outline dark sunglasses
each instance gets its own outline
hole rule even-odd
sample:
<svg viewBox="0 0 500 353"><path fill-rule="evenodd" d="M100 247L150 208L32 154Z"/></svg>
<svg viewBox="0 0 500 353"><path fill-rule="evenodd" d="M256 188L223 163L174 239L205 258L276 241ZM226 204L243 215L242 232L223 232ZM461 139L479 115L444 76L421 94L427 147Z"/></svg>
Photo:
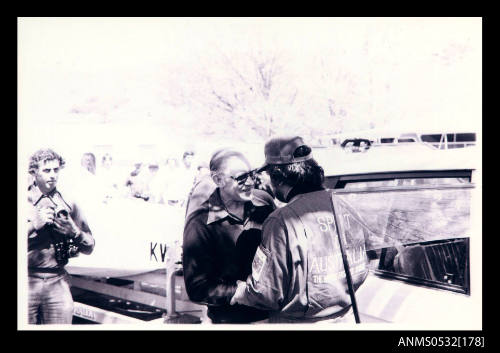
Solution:
<svg viewBox="0 0 500 353"><path fill-rule="evenodd" d="M256 175L256 170L251 170L251 171L244 173L236 177L231 176L229 177L234 180L239 184L237 185L242 185L246 182L249 177L254 181L255 181Z"/></svg>

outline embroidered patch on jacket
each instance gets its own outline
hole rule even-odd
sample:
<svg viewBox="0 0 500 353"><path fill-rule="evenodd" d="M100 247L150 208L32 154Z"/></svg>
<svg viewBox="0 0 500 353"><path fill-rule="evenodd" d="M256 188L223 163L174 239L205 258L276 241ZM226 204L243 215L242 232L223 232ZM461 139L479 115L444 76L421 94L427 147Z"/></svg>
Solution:
<svg viewBox="0 0 500 353"><path fill-rule="evenodd" d="M259 281L262 272L267 260L267 256L266 255L262 250L260 246L259 246L255 254L254 259L252 263L252 277L257 281Z"/></svg>

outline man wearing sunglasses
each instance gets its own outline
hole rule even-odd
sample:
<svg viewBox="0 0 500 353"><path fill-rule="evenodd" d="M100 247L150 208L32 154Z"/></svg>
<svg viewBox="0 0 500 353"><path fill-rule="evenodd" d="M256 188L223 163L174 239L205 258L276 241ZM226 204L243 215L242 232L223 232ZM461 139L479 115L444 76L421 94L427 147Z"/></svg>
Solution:
<svg viewBox="0 0 500 353"><path fill-rule="evenodd" d="M191 300L208 306L207 314L213 323L247 323L267 319L267 312L242 305L230 306L230 300L236 291L236 280L244 280L251 272L251 264L256 250L261 240L261 230L263 222L275 208L272 197L264 191L255 189L254 174L246 157L240 152L228 149L224 149L214 153L210 161L210 172L215 188L208 198L187 215L183 240L183 268L186 290Z"/></svg>

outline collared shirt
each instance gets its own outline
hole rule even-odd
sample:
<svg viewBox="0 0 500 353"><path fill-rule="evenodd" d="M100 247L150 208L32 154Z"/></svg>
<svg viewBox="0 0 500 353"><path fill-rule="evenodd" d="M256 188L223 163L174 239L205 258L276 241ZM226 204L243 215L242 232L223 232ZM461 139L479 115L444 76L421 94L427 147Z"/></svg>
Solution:
<svg viewBox="0 0 500 353"><path fill-rule="evenodd" d="M207 200L188 216L185 226L183 244L183 269L187 292L191 300L209 305L209 312L216 312L221 315L231 312L230 316L237 316L238 306L232 307L228 304L235 291L237 280L244 280L251 272L251 263L256 250L261 240L261 230L264 219L275 209L272 197L268 194L260 190L253 190L253 200L245 204L245 215L243 220L238 219L227 212L220 197L219 189L216 189ZM250 309L254 312L258 310ZM252 315L247 315L249 319Z"/></svg>
<svg viewBox="0 0 500 353"><path fill-rule="evenodd" d="M258 205L258 201L254 197L251 201L244 203L244 214L243 219L240 219L236 216L228 212L220 196L219 189L217 192L212 194L208 201L208 213L207 224L210 224L219 221L223 220L228 217L231 218L230 223L238 223L242 225L244 229L248 229L252 227L259 229L261 229L261 224L255 222L255 220L250 218L250 215L257 210L256 207Z"/></svg>
<svg viewBox="0 0 500 353"><path fill-rule="evenodd" d="M46 225L28 235L28 268L56 268L60 267L57 262L55 256L54 241L60 240L64 235L56 231L52 225ZM30 204L30 213L28 216L28 222L30 222L38 207L54 207L55 211L65 210L73 219L78 226L85 221L84 218L76 204L72 201L65 200L59 191L55 189L48 194L43 194L36 185L31 185L28 190L28 201ZM89 232L83 234L78 245L80 249L86 253L91 253L95 242Z"/></svg>

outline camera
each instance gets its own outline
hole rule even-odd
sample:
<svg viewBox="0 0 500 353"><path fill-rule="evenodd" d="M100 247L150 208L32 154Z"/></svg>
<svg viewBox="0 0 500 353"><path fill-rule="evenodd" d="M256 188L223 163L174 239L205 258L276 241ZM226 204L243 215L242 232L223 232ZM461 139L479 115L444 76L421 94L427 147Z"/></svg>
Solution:
<svg viewBox="0 0 500 353"><path fill-rule="evenodd" d="M53 238L53 244L55 252L55 256L56 260L60 266L64 266L68 263L68 259L74 257L78 256L79 250L77 246L72 239L62 234L61 235ZM63 208L57 208L55 211L56 218L67 220L70 216L67 210Z"/></svg>
<svg viewBox="0 0 500 353"><path fill-rule="evenodd" d="M78 256L79 250L75 244L72 239L63 238L62 240L57 241L53 242L55 253L55 257L57 262L60 266L64 266L68 263L68 259L74 257Z"/></svg>
<svg viewBox="0 0 500 353"><path fill-rule="evenodd" d="M57 210L56 208L55 214L57 218L66 219L68 219L69 215L68 211L67 210L62 208L58 208Z"/></svg>

